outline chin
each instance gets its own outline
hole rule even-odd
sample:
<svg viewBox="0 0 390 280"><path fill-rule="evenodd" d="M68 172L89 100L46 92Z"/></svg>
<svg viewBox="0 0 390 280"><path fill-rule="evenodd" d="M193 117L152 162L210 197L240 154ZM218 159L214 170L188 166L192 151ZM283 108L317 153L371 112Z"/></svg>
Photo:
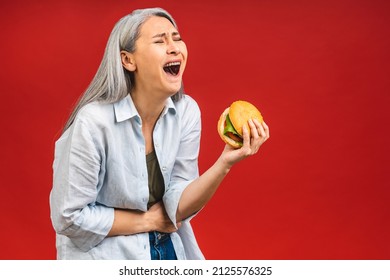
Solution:
<svg viewBox="0 0 390 280"><path fill-rule="evenodd" d="M173 95L180 91L181 87L182 87L182 83L181 82L177 85L171 85L166 89L169 91L170 95Z"/></svg>

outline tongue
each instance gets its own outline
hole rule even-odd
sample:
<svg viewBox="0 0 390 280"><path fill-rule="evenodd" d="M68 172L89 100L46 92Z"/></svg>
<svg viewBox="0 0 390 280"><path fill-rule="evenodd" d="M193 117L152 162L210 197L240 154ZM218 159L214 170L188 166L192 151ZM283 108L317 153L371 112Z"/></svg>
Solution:
<svg viewBox="0 0 390 280"><path fill-rule="evenodd" d="M178 74L180 66L179 65L176 65L172 66L164 67L164 71L168 73L169 74L176 76Z"/></svg>

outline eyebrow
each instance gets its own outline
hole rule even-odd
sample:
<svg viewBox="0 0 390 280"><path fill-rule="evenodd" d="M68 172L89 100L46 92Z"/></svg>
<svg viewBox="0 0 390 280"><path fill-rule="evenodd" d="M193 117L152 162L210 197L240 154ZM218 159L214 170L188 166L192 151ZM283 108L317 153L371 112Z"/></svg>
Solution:
<svg viewBox="0 0 390 280"><path fill-rule="evenodd" d="M157 34L152 37L153 38L158 38L167 37L168 34L166 33L159 33L161 34ZM176 36L180 35L179 32L176 31L171 33L172 36Z"/></svg>

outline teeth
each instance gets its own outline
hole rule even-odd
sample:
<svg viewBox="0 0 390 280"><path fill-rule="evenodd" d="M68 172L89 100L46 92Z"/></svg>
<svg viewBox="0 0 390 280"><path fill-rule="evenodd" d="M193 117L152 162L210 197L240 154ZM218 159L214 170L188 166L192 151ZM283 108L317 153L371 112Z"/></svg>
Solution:
<svg viewBox="0 0 390 280"><path fill-rule="evenodd" d="M174 76L178 75L178 74L180 70L181 62L179 61L175 62L171 62L166 64L163 68L165 72Z"/></svg>
<svg viewBox="0 0 390 280"><path fill-rule="evenodd" d="M165 67L176 66L182 64L179 62L170 62L172 63L167 63L167 64L163 66Z"/></svg>

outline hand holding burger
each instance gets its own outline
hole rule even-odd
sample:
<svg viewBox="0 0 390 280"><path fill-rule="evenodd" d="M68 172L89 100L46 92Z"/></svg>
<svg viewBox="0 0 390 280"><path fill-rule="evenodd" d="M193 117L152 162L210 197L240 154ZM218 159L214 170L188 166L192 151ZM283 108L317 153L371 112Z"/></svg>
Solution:
<svg viewBox="0 0 390 280"><path fill-rule="evenodd" d="M243 126L249 131L251 130L248 124L248 122L256 120L262 127L258 128L258 135L268 138L268 128L265 124L262 116L259 110L252 104L246 101L239 100L234 102L227 108L222 113L218 122L218 132L222 140L234 148L237 149L243 146ZM264 131L266 128L267 132Z"/></svg>

